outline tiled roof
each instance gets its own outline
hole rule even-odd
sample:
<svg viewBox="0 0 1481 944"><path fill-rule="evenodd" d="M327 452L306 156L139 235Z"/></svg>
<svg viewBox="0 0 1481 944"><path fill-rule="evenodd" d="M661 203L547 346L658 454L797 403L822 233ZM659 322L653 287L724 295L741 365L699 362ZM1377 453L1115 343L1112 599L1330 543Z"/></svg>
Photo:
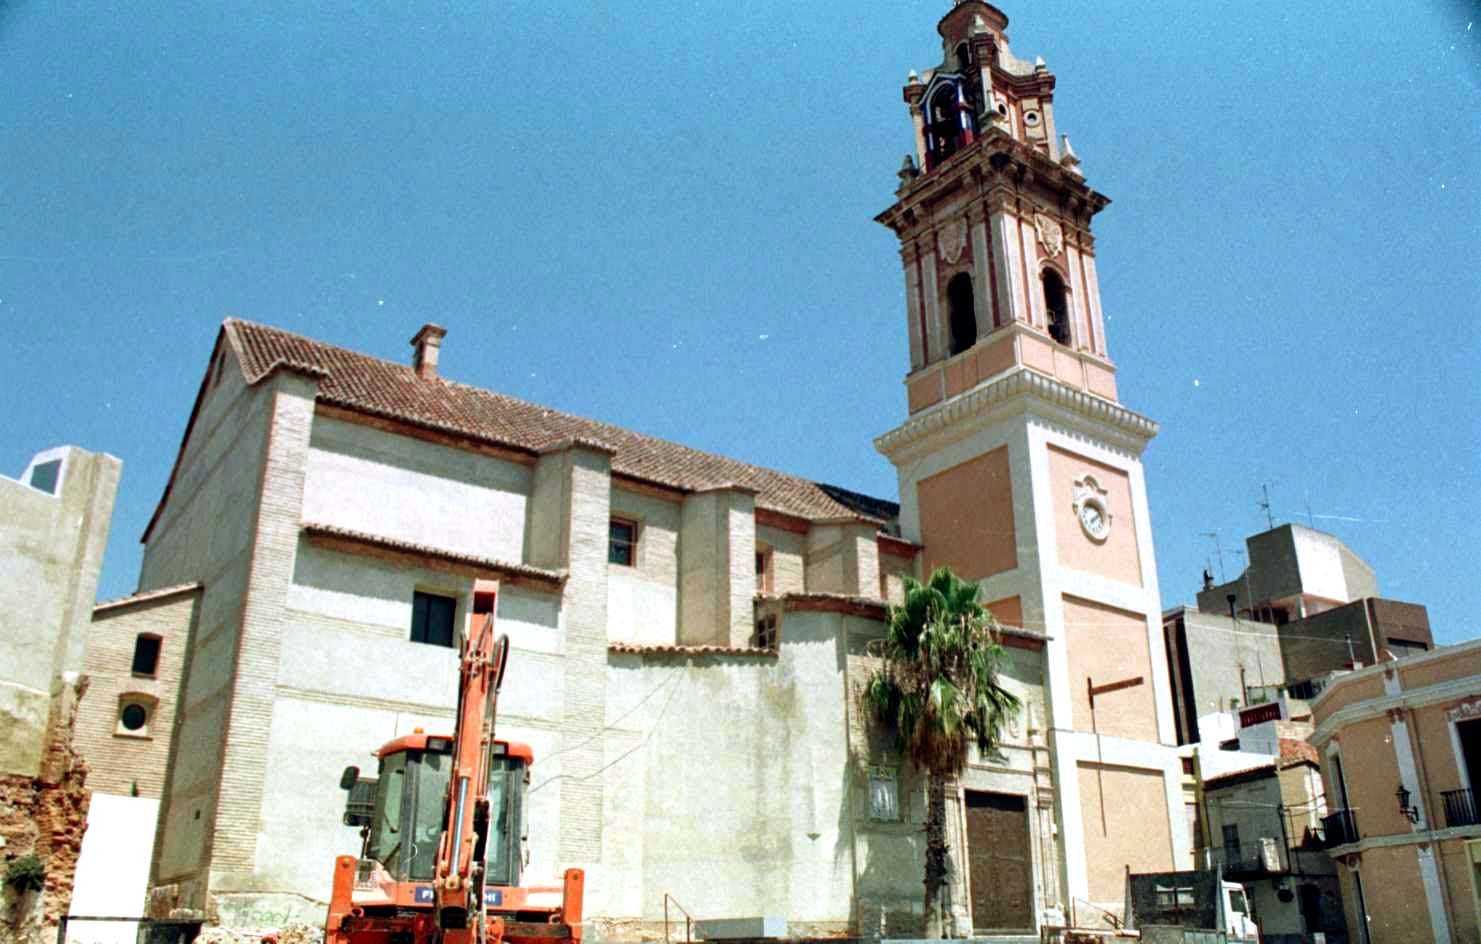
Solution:
<svg viewBox="0 0 1481 944"><path fill-rule="evenodd" d="M611 642L608 647L610 652L624 654L655 655L706 656L712 655L733 656L775 657L779 654L776 649L755 647L735 647L712 645L678 645L640 644L625 642Z"/></svg>
<svg viewBox="0 0 1481 944"><path fill-rule="evenodd" d="M1204 780L1204 787L1211 787L1224 782L1247 777L1254 774L1269 771L1272 775L1275 771L1275 763L1271 761L1240 769L1222 773Z"/></svg>
<svg viewBox="0 0 1481 944"><path fill-rule="evenodd" d="M733 484L757 491L757 506L811 520L856 517L887 519L899 515L897 504L687 447L598 421L583 418L442 378L423 379L410 367L316 341L272 327L228 318L222 328L240 359L248 384L257 383L278 368L304 372L318 379L318 401L532 453L572 439L601 444L613 450L612 467L615 473L689 492Z"/></svg>
<svg viewBox="0 0 1481 944"><path fill-rule="evenodd" d="M1319 756L1313 745L1306 741L1292 738L1279 738L1280 754L1280 768L1284 769L1302 763L1309 763L1314 766L1319 766Z"/></svg>
<svg viewBox="0 0 1481 944"><path fill-rule="evenodd" d="M303 532L313 538L341 539L351 546L404 553L420 559L439 559L453 564L481 568L515 579L524 579L558 588L566 583L568 575L565 570L554 570L462 553L320 523L304 522L301 526Z"/></svg>
<svg viewBox="0 0 1481 944"><path fill-rule="evenodd" d="M140 591L130 595L96 603L93 609L94 615L117 608L157 601L202 589L203 585L197 581L146 591Z"/></svg>

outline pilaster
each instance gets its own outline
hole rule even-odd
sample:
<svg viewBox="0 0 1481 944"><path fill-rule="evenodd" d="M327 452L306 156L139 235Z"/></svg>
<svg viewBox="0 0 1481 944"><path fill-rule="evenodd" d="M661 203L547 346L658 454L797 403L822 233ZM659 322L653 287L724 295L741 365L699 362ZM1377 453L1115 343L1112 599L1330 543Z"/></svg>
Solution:
<svg viewBox="0 0 1481 944"><path fill-rule="evenodd" d="M917 370L926 364L924 325L921 306L921 290L919 274L919 255L914 244L907 242L901 245L901 254L906 288L907 332L911 370Z"/></svg>
<svg viewBox="0 0 1481 944"><path fill-rule="evenodd" d="M992 332L1000 324L996 301L996 290L992 276L997 267L990 255L990 244L986 211L981 202L974 202L968 209L967 215L972 252L973 268L974 308L977 314L978 338L984 337Z"/></svg>
<svg viewBox="0 0 1481 944"><path fill-rule="evenodd" d="M230 695L217 804L210 841L211 890L235 891L255 869L282 636L288 620L287 599L296 557L317 381L297 373L280 371L269 380L269 410L264 458L254 525L255 535L236 649L235 682Z"/></svg>
<svg viewBox="0 0 1481 944"><path fill-rule="evenodd" d="M529 563L565 569L569 573L563 596L564 637L560 820L557 854L563 865L595 864L601 861L604 787L600 773L604 763L607 660L607 577L611 490L611 449L596 443L568 441L550 448L536 461L526 536Z"/></svg>
<svg viewBox="0 0 1481 944"><path fill-rule="evenodd" d="M929 231L923 236L920 252L923 281L922 285L928 336L927 346L936 358L942 358L949 349L941 317L940 292L938 281L938 258L937 237L934 231Z"/></svg>
<svg viewBox="0 0 1481 944"><path fill-rule="evenodd" d="M1003 263L996 279L997 294L1002 307L1002 317L1005 323L1009 321L1031 322L1031 316L1026 306L1024 291L1024 263L1022 255L1018 220L1004 205L991 208L989 220L993 241L998 248L998 257Z"/></svg>
<svg viewBox="0 0 1481 944"><path fill-rule="evenodd" d="M748 643L753 630L753 602L755 591L755 491L738 485L725 485L686 496L681 510L679 619L678 642L682 645L744 646Z"/></svg>

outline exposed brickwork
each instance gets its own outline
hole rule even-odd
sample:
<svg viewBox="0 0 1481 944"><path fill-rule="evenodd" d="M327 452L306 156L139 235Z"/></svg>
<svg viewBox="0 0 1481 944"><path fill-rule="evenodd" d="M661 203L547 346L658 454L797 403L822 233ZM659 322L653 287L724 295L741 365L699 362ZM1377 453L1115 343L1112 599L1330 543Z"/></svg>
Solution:
<svg viewBox="0 0 1481 944"><path fill-rule="evenodd" d="M19 897L7 893L4 908L17 907L21 914L0 914L0 939L40 943L53 940L58 919L69 907L75 870L85 828L89 799L86 764L71 745L76 716L73 706L77 693L70 689L56 701L48 732L48 744L39 775L33 778L13 775L0 775L0 838L5 842L0 854L0 871L22 856L34 854L44 863L45 883L41 893Z"/></svg>
<svg viewBox="0 0 1481 944"><path fill-rule="evenodd" d="M594 450L577 448L541 461L567 460L568 540L565 550L569 577L565 596L566 618L564 700L562 735L567 747L561 757L559 858L567 863L595 863L601 860L603 821L603 782L599 774L605 759L602 735L605 722L607 667L607 565L610 507L610 456Z"/></svg>
<svg viewBox="0 0 1481 944"><path fill-rule="evenodd" d="M157 798L161 796L187 638L199 599L199 585L188 585L109 602L95 608L84 667L90 685L79 705L75 739L76 750L88 761L90 791ZM155 699L148 721L140 736L119 730L120 699L127 694ZM136 640L142 633L160 637L161 646L154 676L134 675L131 670Z"/></svg>
<svg viewBox="0 0 1481 944"><path fill-rule="evenodd" d="M257 534L238 649L238 660L224 755L211 858L212 868L249 871L254 867L268 751L286 596L298 543L304 479L313 413L313 382L285 373L277 381L257 518Z"/></svg>

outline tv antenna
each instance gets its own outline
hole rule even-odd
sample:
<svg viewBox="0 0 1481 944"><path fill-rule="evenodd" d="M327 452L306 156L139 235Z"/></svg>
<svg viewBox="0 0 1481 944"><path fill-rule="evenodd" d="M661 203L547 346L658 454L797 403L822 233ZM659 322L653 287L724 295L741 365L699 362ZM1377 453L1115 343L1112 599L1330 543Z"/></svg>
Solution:
<svg viewBox="0 0 1481 944"><path fill-rule="evenodd" d="M1265 512L1267 519L1268 529L1274 530L1274 523L1268 491L1268 486L1262 483L1262 493L1263 499L1256 504Z"/></svg>
<svg viewBox="0 0 1481 944"><path fill-rule="evenodd" d="M1201 535L1212 539L1214 543L1216 556L1217 556L1221 583L1226 582L1227 578L1225 572L1223 554L1217 531L1211 531L1209 532L1201 532Z"/></svg>

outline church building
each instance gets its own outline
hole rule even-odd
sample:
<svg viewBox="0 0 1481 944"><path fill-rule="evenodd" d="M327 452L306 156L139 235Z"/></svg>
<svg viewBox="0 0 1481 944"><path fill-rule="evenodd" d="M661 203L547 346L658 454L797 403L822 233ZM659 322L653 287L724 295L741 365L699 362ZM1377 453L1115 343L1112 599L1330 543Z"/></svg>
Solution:
<svg viewBox="0 0 1481 944"><path fill-rule="evenodd" d="M907 298L899 360L907 366L904 420L874 443L899 471L898 503L799 478L532 404L440 376L441 327L422 326L405 365L248 321L222 323L167 486L145 534L140 593L189 587L188 626L152 629L181 667L163 784L148 903L153 914L198 914L237 928L322 920L335 856L360 853L359 831L343 825L339 772L414 727L437 733L451 725L459 633L491 606L514 647L498 715L500 737L529 744L533 756L524 815L527 883L551 885L566 867L585 868L588 934L616 940L660 936L667 901L703 918L779 916L796 935L914 936L922 904L924 781L859 707L858 696L903 577L947 565L981 586L1009 653L1003 680L1025 706L992 756L976 755L948 794L951 871L945 897L952 933L1033 932L1068 915L1120 910L1125 872L1191 867L1191 839L1183 797L1141 454L1157 425L1118 403L1098 287L1091 219L1109 200L1089 187L1053 116L1054 75L1009 50L1006 15L982 0L959 0L939 22L943 63L909 79L903 92L914 143L892 205L877 218L898 236Z"/></svg>

